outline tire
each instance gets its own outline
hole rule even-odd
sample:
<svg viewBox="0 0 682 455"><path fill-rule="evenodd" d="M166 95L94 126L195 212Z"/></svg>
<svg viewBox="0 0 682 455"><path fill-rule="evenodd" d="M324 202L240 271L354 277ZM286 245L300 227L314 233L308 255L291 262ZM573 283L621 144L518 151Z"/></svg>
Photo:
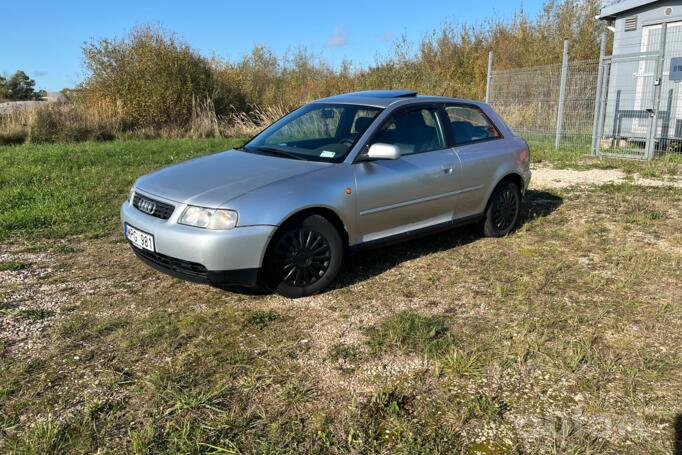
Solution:
<svg viewBox="0 0 682 455"><path fill-rule="evenodd" d="M278 230L269 245L264 264L264 282L274 292L287 298L296 298L313 295L321 292L332 284L340 271L344 254L343 242L338 231L327 219L320 215L307 215L286 223Z"/></svg>
<svg viewBox="0 0 682 455"><path fill-rule="evenodd" d="M493 192L487 206L483 223L483 234L488 237L503 237L510 233L516 225L520 211L521 199L521 195L519 187L513 182L509 180L505 180L498 185Z"/></svg>

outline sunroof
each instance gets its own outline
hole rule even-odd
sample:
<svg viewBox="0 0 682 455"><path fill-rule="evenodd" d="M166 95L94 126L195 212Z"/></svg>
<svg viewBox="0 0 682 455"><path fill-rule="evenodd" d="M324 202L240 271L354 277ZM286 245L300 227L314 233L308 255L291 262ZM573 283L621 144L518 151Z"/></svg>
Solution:
<svg viewBox="0 0 682 455"><path fill-rule="evenodd" d="M386 98L409 97L414 97L417 95L417 91L398 90L370 90L366 91L362 91L345 94L348 96L371 97L372 98Z"/></svg>

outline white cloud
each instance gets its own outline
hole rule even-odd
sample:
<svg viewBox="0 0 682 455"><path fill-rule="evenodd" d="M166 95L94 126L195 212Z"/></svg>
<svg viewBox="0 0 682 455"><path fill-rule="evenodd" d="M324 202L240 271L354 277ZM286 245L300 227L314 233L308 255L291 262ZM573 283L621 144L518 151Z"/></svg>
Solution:
<svg viewBox="0 0 682 455"><path fill-rule="evenodd" d="M347 29L343 26L337 26L334 33L328 39L326 43L326 47L331 48L335 48L342 47L346 45L348 40L348 33Z"/></svg>

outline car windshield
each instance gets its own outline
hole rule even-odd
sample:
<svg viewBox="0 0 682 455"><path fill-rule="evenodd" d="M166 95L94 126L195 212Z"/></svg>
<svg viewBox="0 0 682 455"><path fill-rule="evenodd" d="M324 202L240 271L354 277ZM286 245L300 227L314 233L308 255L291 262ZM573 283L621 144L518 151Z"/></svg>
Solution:
<svg viewBox="0 0 682 455"><path fill-rule="evenodd" d="M357 105L312 103L297 109L267 128L244 146L245 150L254 153L269 154L294 159L335 162L343 161L357 141L380 112L381 108Z"/></svg>

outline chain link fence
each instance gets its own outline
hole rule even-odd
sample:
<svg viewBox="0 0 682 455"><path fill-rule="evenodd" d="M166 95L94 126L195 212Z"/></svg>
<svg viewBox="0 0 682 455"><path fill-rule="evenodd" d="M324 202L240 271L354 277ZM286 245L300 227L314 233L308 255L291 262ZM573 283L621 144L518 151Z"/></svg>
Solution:
<svg viewBox="0 0 682 455"><path fill-rule="evenodd" d="M676 63L682 75L682 22L641 27L643 32L637 37L626 36L614 43L614 55L605 56L603 44L600 59L577 61L571 61L568 54L568 43L565 41L563 62L558 64L507 70L494 70L494 56L490 56L486 99L514 131L525 138L534 146L549 147L567 151L580 151L586 154L648 159L673 153L682 155L682 95L679 82L671 69Z"/></svg>

